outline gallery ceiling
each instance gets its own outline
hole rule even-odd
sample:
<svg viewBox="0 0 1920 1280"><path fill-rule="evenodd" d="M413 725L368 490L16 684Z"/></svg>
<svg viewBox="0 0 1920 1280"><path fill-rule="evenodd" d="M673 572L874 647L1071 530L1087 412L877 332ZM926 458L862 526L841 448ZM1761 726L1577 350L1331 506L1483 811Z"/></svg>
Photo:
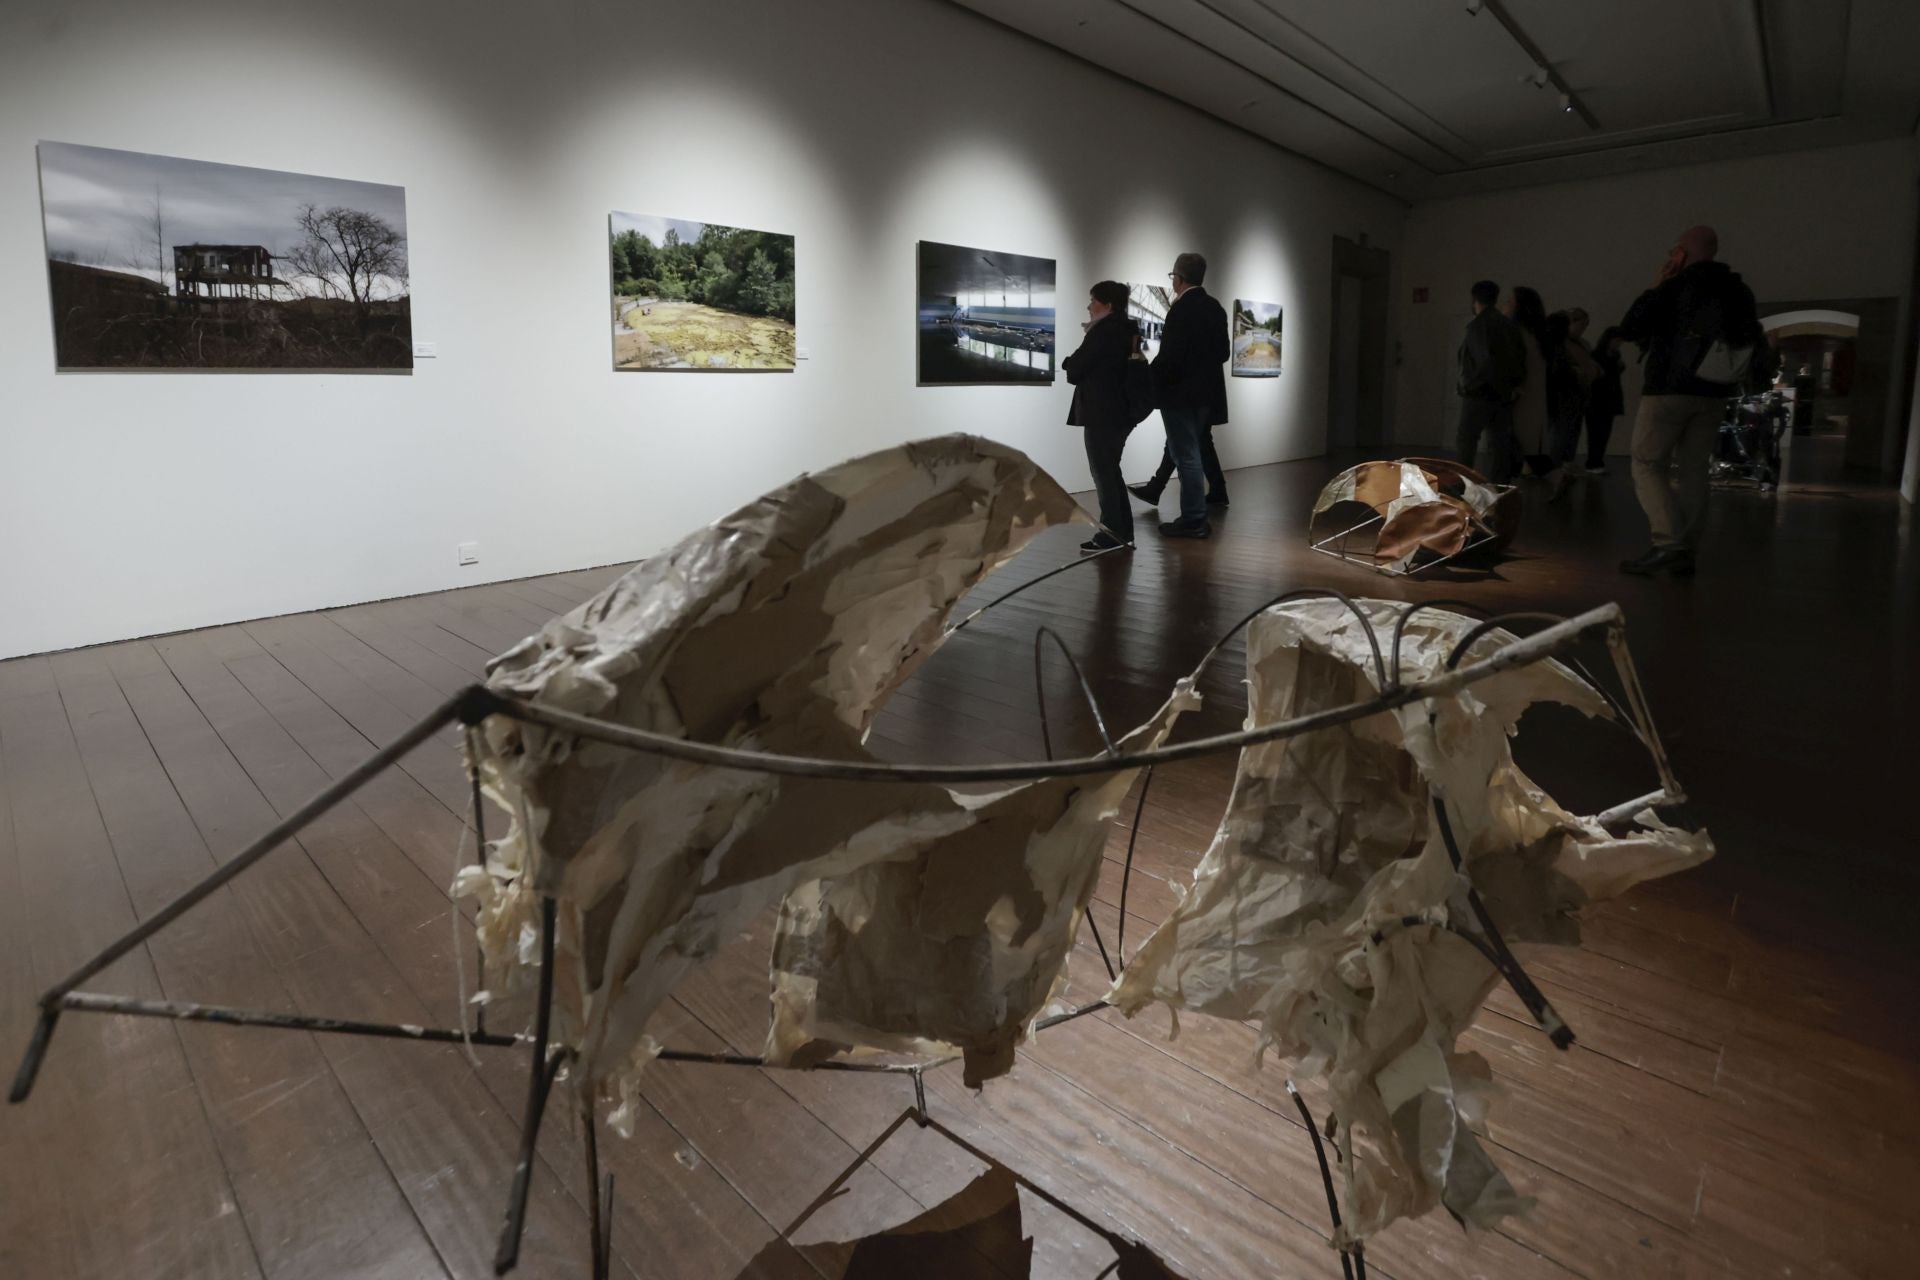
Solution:
<svg viewBox="0 0 1920 1280"><path fill-rule="evenodd" d="M1920 4L1912 0L1318 0L952 0L975 11L1406 200L1911 134L1920 108Z"/></svg>

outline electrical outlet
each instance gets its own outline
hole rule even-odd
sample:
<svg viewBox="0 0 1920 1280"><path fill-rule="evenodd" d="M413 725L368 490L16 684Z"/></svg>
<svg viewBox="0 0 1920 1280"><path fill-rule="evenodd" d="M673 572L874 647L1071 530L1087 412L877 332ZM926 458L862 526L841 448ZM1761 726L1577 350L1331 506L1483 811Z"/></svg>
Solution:
<svg viewBox="0 0 1920 1280"><path fill-rule="evenodd" d="M414 341L413 346L413 356L417 359L437 358L437 343L425 341Z"/></svg>
<svg viewBox="0 0 1920 1280"><path fill-rule="evenodd" d="M479 560L479 544L475 542L466 542L457 545L458 564L463 566L477 564Z"/></svg>

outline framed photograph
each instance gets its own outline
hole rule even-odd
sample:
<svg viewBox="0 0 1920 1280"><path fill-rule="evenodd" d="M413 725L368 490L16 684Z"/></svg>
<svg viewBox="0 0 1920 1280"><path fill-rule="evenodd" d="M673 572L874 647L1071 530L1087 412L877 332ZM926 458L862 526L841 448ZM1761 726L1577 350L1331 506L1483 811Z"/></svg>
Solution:
<svg viewBox="0 0 1920 1280"><path fill-rule="evenodd" d="M1173 301L1172 289L1163 285L1129 284L1128 317L1134 320L1143 338L1143 348L1148 359L1153 359L1157 354L1167 315Z"/></svg>
<svg viewBox="0 0 1920 1280"><path fill-rule="evenodd" d="M792 372L796 358L795 299L795 241L792 235L615 211L609 219L614 370L622 371Z"/></svg>
<svg viewBox="0 0 1920 1280"><path fill-rule="evenodd" d="M41 142L38 149L57 367L62 370L392 371L413 368L405 194L402 187L63 143Z"/></svg>
<svg viewBox="0 0 1920 1280"><path fill-rule="evenodd" d="M1232 313L1232 350L1230 373L1237 377L1277 377L1281 374L1282 309L1279 304L1235 299Z"/></svg>
<svg viewBox="0 0 1920 1280"><path fill-rule="evenodd" d="M933 242L921 241L918 260L918 385L1047 385L1053 381L1056 359L1055 260Z"/></svg>

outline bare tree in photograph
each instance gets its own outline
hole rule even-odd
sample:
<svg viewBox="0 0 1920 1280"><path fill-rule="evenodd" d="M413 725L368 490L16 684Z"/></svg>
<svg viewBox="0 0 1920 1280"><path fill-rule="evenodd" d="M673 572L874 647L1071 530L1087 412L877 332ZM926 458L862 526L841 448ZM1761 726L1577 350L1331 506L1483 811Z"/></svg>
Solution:
<svg viewBox="0 0 1920 1280"><path fill-rule="evenodd" d="M362 311L374 300L373 292L381 278L404 282L407 276L406 237L377 215L336 205L323 210L313 205L304 206L297 220L302 239L284 256L297 274L313 279L326 297L348 300Z"/></svg>
<svg viewBox="0 0 1920 1280"><path fill-rule="evenodd" d="M163 212L160 188L156 183L148 215L142 222L143 231L151 234L154 264L158 282L164 287L169 279L169 262L165 244Z"/></svg>

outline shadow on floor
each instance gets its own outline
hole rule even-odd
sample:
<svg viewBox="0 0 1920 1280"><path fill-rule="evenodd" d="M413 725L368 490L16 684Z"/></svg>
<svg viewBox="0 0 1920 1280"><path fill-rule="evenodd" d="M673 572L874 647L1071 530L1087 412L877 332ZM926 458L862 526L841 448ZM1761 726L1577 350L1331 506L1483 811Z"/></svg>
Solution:
<svg viewBox="0 0 1920 1280"><path fill-rule="evenodd" d="M952 1197L909 1221L854 1241L795 1245L785 1238L772 1240L739 1275L744 1278L818 1273L837 1280L1024 1280L1032 1274L1035 1241L1024 1230L1019 1179L1003 1166L993 1164ZM1149 1249L1137 1243L1110 1237L1115 1257L1093 1262L1088 1276L1108 1280L1182 1280Z"/></svg>

